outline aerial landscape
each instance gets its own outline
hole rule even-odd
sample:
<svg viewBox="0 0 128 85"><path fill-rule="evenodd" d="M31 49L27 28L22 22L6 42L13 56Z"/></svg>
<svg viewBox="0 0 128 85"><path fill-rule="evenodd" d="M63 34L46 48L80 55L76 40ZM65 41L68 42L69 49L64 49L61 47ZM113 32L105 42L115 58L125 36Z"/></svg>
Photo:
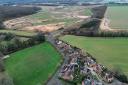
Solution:
<svg viewBox="0 0 128 85"><path fill-rule="evenodd" d="M0 0L0 85L128 85L128 0L21 0Z"/></svg>

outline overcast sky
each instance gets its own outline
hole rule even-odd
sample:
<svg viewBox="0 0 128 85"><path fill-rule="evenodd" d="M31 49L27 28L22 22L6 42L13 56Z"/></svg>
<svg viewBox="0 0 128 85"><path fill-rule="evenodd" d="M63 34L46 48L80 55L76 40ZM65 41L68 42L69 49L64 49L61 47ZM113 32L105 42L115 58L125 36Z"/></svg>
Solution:
<svg viewBox="0 0 128 85"><path fill-rule="evenodd" d="M69 1L67 0L0 0L0 3L11 2L29 2L38 1L42 2L51 1ZM96 1L94 2L99 1L107 1L105 2L112 1L117 1L115 2L124 1L128 1L128 0L73 0L76 1ZM72 0L68 0L70 1Z"/></svg>

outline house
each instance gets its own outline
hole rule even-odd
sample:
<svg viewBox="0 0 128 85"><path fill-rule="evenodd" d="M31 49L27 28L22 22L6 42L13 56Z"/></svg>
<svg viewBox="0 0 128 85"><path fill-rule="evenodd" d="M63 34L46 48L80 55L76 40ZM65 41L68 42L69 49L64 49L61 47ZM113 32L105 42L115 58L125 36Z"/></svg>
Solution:
<svg viewBox="0 0 128 85"><path fill-rule="evenodd" d="M89 77L83 81L82 84L83 85L103 85L102 82L96 80L90 77Z"/></svg>
<svg viewBox="0 0 128 85"><path fill-rule="evenodd" d="M113 82L114 78L112 73L110 72L106 72L105 75L104 79L109 83Z"/></svg>

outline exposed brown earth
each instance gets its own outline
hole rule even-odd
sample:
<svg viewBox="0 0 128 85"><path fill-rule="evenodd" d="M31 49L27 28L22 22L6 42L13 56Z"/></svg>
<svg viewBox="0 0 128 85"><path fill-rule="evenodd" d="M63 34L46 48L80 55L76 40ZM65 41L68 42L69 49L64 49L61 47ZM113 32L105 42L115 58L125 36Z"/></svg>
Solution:
<svg viewBox="0 0 128 85"><path fill-rule="evenodd" d="M44 25L32 26L26 27L20 30L25 30L34 31L38 31L47 32L51 32L59 29L63 27L64 27L64 23L59 23L55 24L52 24Z"/></svg>
<svg viewBox="0 0 128 85"><path fill-rule="evenodd" d="M12 19L4 22L5 23L3 23L6 28L11 29L19 29L23 27L30 26L32 26L32 22L33 23L36 21L37 22L41 22L39 21L32 19L30 19L25 17L21 17L21 18Z"/></svg>

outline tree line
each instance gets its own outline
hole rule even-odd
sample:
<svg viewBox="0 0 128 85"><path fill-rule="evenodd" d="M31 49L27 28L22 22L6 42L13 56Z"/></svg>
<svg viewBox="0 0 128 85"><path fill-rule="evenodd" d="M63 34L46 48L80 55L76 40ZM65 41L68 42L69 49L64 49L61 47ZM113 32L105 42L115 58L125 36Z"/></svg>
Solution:
<svg viewBox="0 0 128 85"><path fill-rule="evenodd" d="M42 9L38 7L30 7L16 6L0 6L0 26L2 26L2 22L6 20L19 17L32 14L35 13L36 13L40 10Z"/></svg>
<svg viewBox="0 0 128 85"><path fill-rule="evenodd" d="M69 34L81 36L96 37L128 37L128 31L123 30L115 31L103 31L99 29L100 27L99 28L101 21L102 20L93 19L91 20L87 23L80 24L82 25L78 27L80 28L78 28L74 26L75 29L65 29L63 33L64 34Z"/></svg>
<svg viewBox="0 0 128 85"><path fill-rule="evenodd" d="M5 55L12 53L25 48L31 47L31 46L39 44L45 41L45 38L44 33L39 32L39 33L36 34L38 35L33 36L27 40L25 41L20 40L20 38L15 36L15 38L13 34L7 34L7 35L5 39L8 40L11 38L9 37L7 37L9 35L13 37L14 38L10 40L14 43L7 43L6 45L0 44L0 51Z"/></svg>

